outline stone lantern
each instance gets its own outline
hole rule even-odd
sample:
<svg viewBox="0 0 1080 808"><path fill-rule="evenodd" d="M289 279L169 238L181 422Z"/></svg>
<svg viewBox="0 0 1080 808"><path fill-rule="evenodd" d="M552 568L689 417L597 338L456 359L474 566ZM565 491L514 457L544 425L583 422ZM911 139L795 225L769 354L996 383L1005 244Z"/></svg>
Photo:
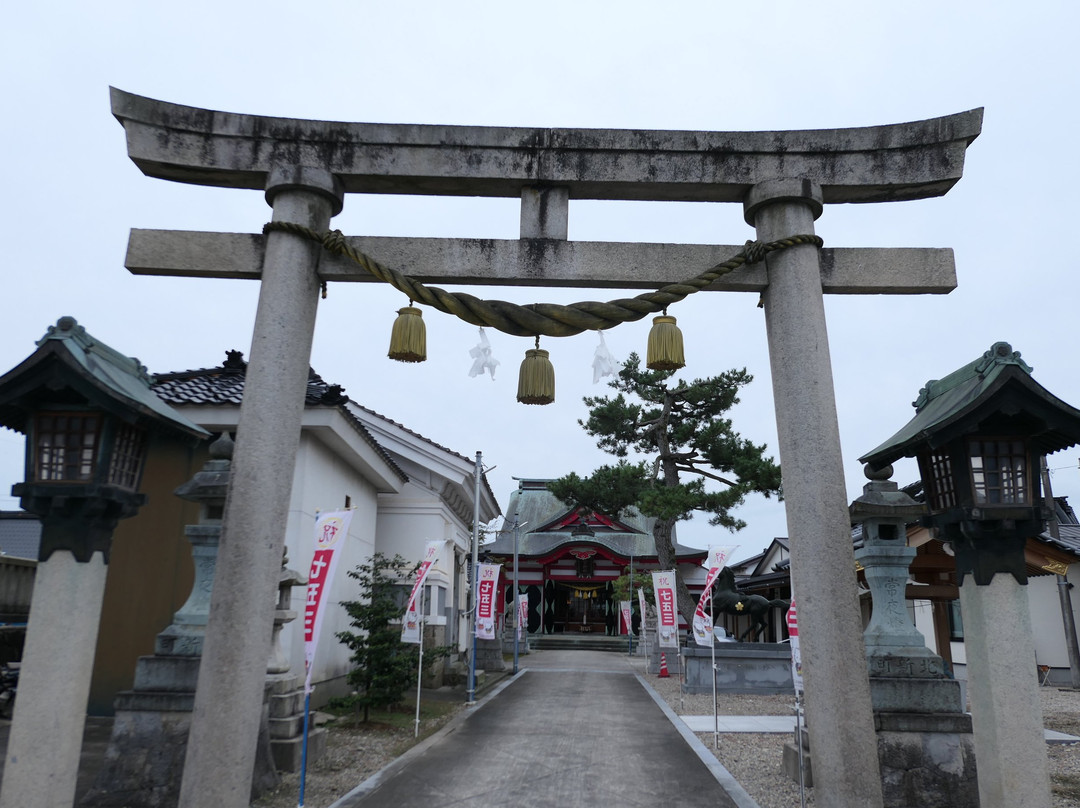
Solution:
<svg viewBox="0 0 1080 808"><path fill-rule="evenodd" d="M892 466L864 470L869 481L850 507L852 524L861 526L862 546L854 552L856 561L862 568L872 596L872 616L863 634L886 808L913 805L948 805L954 808L978 808L979 802L971 718L966 714L959 682L946 675L942 659L925 646L924 637L913 624L907 608L906 594L910 566L917 550L907 545L907 526L920 520L927 510L891 481Z"/></svg>
<svg viewBox="0 0 1080 808"><path fill-rule="evenodd" d="M118 521L134 515L146 499L138 490L150 443L157 433L198 441L208 433L179 415L153 394L145 367L94 339L70 317L62 317L38 343L38 350L0 379L0 425L27 434L26 479L12 488L24 509L42 517L42 534L31 614L28 622L19 696L9 742L0 799L0 805L23 808L70 805L73 801L112 533ZM54 722L39 720L45 714L58 717Z"/></svg>
<svg viewBox="0 0 1080 808"><path fill-rule="evenodd" d="M892 438L860 459L878 469L903 456L917 457L929 507L927 523L941 540L951 544L956 561L967 654L967 667L980 796L983 805L1050 806L1050 791L1026 582L1024 547L1028 538L1042 532L1048 515L1040 498L1039 457L1080 443L1080 412L1054 396L1032 379L1032 370L1008 344L1000 341L978 359L941 379L926 383L915 403L916 416ZM974 586L964 580L971 575Z"/></svg>

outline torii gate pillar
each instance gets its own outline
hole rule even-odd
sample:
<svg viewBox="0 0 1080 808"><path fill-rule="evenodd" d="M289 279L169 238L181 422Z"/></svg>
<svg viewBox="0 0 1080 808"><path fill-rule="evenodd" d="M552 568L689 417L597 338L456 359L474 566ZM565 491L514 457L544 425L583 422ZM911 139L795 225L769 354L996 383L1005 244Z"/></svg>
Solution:
<svg viewBox="0 0 1080 808"><path fill-rule="evenodd" d="M763 294L791 555L792 587L799 604L800 631L814 639L802 647L807 692L806 713L812 740L816 791L833 796L835 805L882 805L876 738L867 677L848 676L842 689L814 679L858 670L865 666L860 612L851 579L855 568L824 307L818 249L812 245L801 245L771 254L768 259L769 286ZM822 209L821 187L809 180L782 179L760 183L751 190L743 204L747 222L755 226L758 239L767 242L797 233L811 234ZM830 740L814 744L814 733Z"/></svg>
<svg viewBox="0 0 1080 808"><path fill-rule="evenodd" d="M267 238L260 293L233 458L233 466L217 563L219 584L214 587L208 625L237 627L236 632L206 631L178 806L189 807L248 805L256 750L251 740L258 737L266 662L270 654L272 634L259 629L272 625L275 602L266 595L278 586L289 500L282 492L290 492L299 442L320 285L317 272L320 248L311 242L287 233L273 232ZM342 207L341 185L330 172L311 168L292 167L270 171L265 196L273 208L273 219L324 231Z"/></svg>

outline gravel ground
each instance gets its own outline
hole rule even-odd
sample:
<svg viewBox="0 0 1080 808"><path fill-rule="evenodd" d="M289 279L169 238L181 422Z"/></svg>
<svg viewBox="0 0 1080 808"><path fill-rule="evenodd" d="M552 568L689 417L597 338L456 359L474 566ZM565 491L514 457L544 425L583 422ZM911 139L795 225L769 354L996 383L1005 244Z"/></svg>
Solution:
<svg viewBox="0 0 1080 808"><path fill-rule="evenodd" d="M799 785L783 774L781 762L783 745L794 739L788 734L720 734L720 750L714 750L713 733L698 734L699 738L762 808L797 808L801 805ZM1080 744L1049 744L1048 749L1054 808L1080 808ZM1080 691L1043 686L1040 691L1046 728L1080 737ZM721 715L792 715L794 697L719 694L718 709ZM712 695L682 695L678 678L658 679L648 676L648 681L679 715L712 715ZM806 805L814 805L813 792L812 788L806 790Z"/></svg>
<svg viewBox="0 0 1080 808"><path fill-rule="evenodd" d="M308 768L305 792L305 808L326 808L413 745L413 730L359 729L331 726L326 755ZM800 786L786 777L781 770L782 747L792 737L788 734L761 734L721 733L719 750L713 750L713 733L697 735L762 808L800 808ZM1054 808L1080 808L1080 744L1054 744L1048 746ZM1040 689L1046 728L1080 736L1080 691L1044 687ZM719 712L728 715L792 715L793 696L719 695ZM645 677L678 715L712 715L712 695L682 695L678 678L659 679L654 676ZM296 808L300 776L284 775L281 786L252 805L256 808ZM464 708L459 705L450 715L421 722L421 738L431 734ZM806 805L814 805L813 788L806 790Z"/></svg>

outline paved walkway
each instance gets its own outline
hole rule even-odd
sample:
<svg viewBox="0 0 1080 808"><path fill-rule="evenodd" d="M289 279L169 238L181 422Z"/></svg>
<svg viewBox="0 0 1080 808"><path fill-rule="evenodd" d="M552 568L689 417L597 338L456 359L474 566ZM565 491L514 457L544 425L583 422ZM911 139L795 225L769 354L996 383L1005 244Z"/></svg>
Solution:
<svg viewBox="0 0 1080 808"><path fill-rule="evenodd" d="M694 808L755 805L714 758L635 673L629 658L607 652L543 651L522 658L519 675L503 683L463 716L336 803L333 808L460 806L581 806L616 805L633 807L672 804Z"/></svg>

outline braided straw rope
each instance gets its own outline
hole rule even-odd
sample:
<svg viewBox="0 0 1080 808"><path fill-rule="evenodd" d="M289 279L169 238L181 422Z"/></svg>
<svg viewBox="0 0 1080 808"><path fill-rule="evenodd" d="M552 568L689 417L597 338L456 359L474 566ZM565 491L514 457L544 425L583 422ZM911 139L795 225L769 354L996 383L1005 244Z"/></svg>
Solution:
<svg viewBox="0 0 1080 808"><path fill-rule="evenodd" d="M706 287L719 278L745 264L758 262L771 252L802 244L812 244L820 248L823 242L817 235L797 235L766 243L748 241L736 255L691 279L633 297L604 302L585 301L568 305L542 303L521 305L499 300L484 300L465 293L452 293L438 287L427 286L395 270L386 267L350 246L339 230L321 233L302 225L286 222L270 222L264 226L263 233L284 232L304 237L321 244L329 253L348 257L377 279L390 284L414 301L453 315L473 325L490 327L515 336L536 336L567 337L589 330L604 330L625 322L637 321L650 314L663 311L669 306Z"/></svg>

